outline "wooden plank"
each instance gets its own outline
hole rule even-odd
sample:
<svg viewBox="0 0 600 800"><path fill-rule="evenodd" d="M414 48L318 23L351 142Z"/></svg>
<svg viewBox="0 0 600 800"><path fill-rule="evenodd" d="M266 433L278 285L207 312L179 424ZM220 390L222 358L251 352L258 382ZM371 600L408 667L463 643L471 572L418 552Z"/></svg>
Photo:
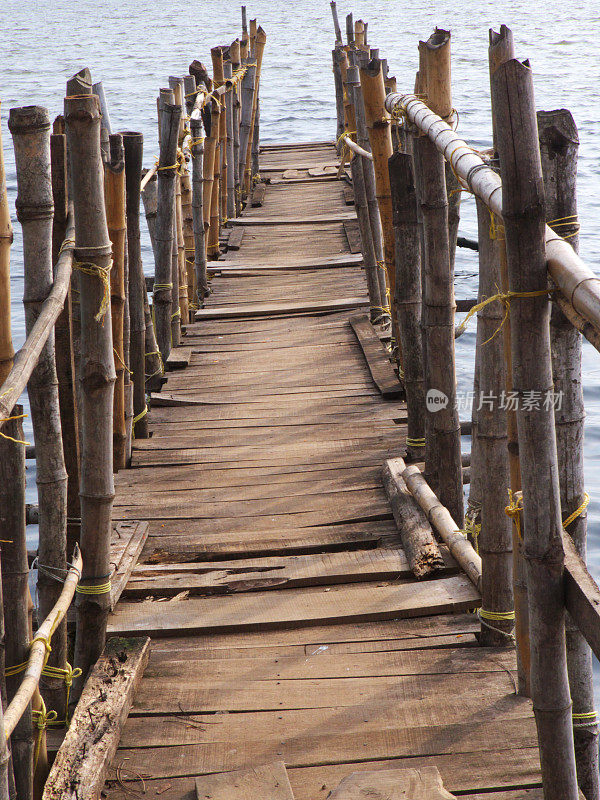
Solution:
<svg viewBox="0 0 600 800"><path fill-rule="evenodd" d="M192 354L192 348L188 346L179 346L172 349L169 354L166 361L166 366L168 370L173 370L182 369L188 366L190 362Z"/></svg>
<svg viewBox="0 0 600 800"><path fill-rule="evenodd" d="M600 589L588 570L586 565L579 555L568 533L564 532L562 538L565 555L565 603L566 607L597 658L600 658Z"/></svg>
<svg viewBox="0 0 600 800"><path fill-rule="evenodd" d="M404 390L397 377L388 355L366 315L351 317L349 321L363 352L370 373L382 396L386 399L399 399L404 396Z"/></svg>
<svg viewBox="0 0 600 800"><path fill-rule="evenodd" d="M258 800L294 800L284 762L277 761L270 764L254 767L250 769L212 775L196 779L196 794L197 800L249 800L254 797Z"/></svg>
<svg viewBox="0 0 600 800"><path fill-rule="evenodd" d="M317 225L323 223L329 224L339 222L345 222L349 220L356 220L355 212L345 211L327 214L304 216L293 216L263 215L257 216L244 215L231 219L230 223L235 226L286 225Z"/></svg>
<svg viewBox="0 0 600 800"><path fill-rule="evenodd" d="M228 240L227 247L228 251L238 251L241 247L245 231L243 227L239 226L233 228ZM209 270L212 268L212 262L210 262L208 266Z"/></svg>
<svg viewBox="0 0 600 800"><path fill-rule="evenodd" d="M266 190L266 183L258 183L255 187L252 193L251 202L251 207L262 207L264 199Z"/></svg>
<svg viewBox="0 0 600 800"><path fill-rule="evenodd" d="M63 743L57 755L44 788L43 800L95 800L100 794L109 765L116 752L123 725L128 715L136 689L140 681L149 656L149 638L135 639L114 639L108 642L102 655L90 673L71 721Z"/></svg>
<svg viewBox="0 0 600 800"><path fill-rule="evenodd" d="M334 586L326 593L320 587L302 590L281 590L277 593L263 592L225 596L215 603L209 598L191 598L182 602L161 604L151 602L133 603L120 602L109 623L110 634L131 635L141 631L153 636L162 636L186 631L190 635L196 632L239 630L247 630L319 623L329 623L430 615L471 609L480 605L480 595L463 575L422 583L393 586L366 584Z"/></svg>
<svg viewBox="0 0 600 800"><path fill-rule="evenodd" d="M326 167L339 168L339 161L335 160L336 161L328 160L330 161L318 162L319 163L302 162L287 164L285 166L279 165L275 165L261 164L260 169L261 173L282 172L284 170L302 170L321 169Z"/></svg>
<svg viewBox="0 0 600 800"><path fill-rule="evenodd" d="M331 140L319 140L315 141L286 143L261 143L260 148L260 153L282 152L286 153L298 149L318 149L336 146L335 145L335 141Z"/></svg>
<svg viewBox="0 0 600 800"><path fill-rule="evenodd" d="M254 270L267 271L291 271L353 267L362 264L362 254L355 255L351 254L341 254L343 255L317 259L309 259L305 261L294 263L274 263L270 262L264 263L253 263L229 261L221 261L211 262L211 270L218 274L233 274L237 271L250 271Z"/></svg>
<svg viewBox="0 0 600 800"><path fill-rule="evenodd" d="M329 800L364 800L365 796L372 800L437 800L451 800L457 796L451 794L444 788L441 776L437 767L426 767L419 769L401 769L370 771L360 771L354 772L342 780L338 787L329 796Z"/></svg>
<svg viewBox="0 0 600 800"><path fill-rule="evenodd" d="M195 321L226 319L235 319L265 315L271 316L284 315L292 313L318 313L357 308L368 305L368 301L363 297L346 298L315 301L308 303L304 302L282 301L275 303L262 302L248 304L244 307L236 306L225 306L218 308L207 308L196 310Z"/></svg>
<svg viewBox="0 0 600 800"><path fill-rule="evenodd" d="M345 221L343 225L349 248L351 253L357 254L362 253L362 244L357 220Z"/></svg>
<svg viewBox="0 0 600 800"><path fill-rule="evenodd" d="M345 185L343 188L343 195L344 201L346 205L354 205L355 203L354 192L351 186Z"/></svg>
<svg viewBox="0 0 600 800"><path fill-rule="evenodd" d="M110 580L111 584L110 607L112 611L116 605L126 585L147 540L149 527L147 522L138 521L127 528L128 523L124 522L119 523L116 527L117 532L121 537L120 546L125 539L125 544L119 559L113 549L111 546L111 563L114 567ZM129 529L130 535L126 535Z"/></svg>

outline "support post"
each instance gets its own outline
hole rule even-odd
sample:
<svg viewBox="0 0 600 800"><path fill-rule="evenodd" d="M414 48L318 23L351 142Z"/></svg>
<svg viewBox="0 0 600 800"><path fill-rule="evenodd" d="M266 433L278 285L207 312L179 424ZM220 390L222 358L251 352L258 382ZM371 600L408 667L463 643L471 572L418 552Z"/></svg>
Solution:
<svg viewBox="0 0 600 800"><path fill-rule="evenodd" d="M232 93L232 115L233 137L233 173L234 195L234 216L238 217L241 212L241 194L239 164L240 164L240 128L241 106L241 81L238 75ZM230 46L230 53L232 68L234 76L241 67L241 58L240 43L239 39L235 39Z"/></svg>
<svg viewBox="0 0 600 800"><path fill-rule="evenodd" d="M257 82L256 64L252 63L247 65L247 70L242 80L241 92L242 106L240 125L240 151L239 178L241 189L240 202L243 198L245 182L246 156L250 142L250 135L252 120L253 99ZM212 134L212 126L206 142L205 157L205 162L210 156L210 151L209 147Z"/></svg>
<svg viewBox="0 0 600 800"><path fill-rule="evenodd" d="M545 247L544 195L531 69L515 59L502 63L492 76L492 95L502 182L502 214L505 228L510 292L534 293L524 297L513 297L510 306L514 388L520 401L517 417L523 488L524 547L528 584L531 649L531 692L538 733L545 800L574 800L578 797L571 714L572 708L567 675L563 578L564 558L554 414L550 403L530 408L522 401L533 392L542 398L553 391L551 364Z"/></svg>
<svg viewBox="0 0 600 800"><path fill-rule="evenodd" d="M253 96L252 112L250 123L250 134L245 154L244 178L243 189L245 196L251 192L252 174L251 160L253 135L257 110L262 62L263 55L266 43L266 35L262 27L258 27L256 34L255 46L253 54L256 64L255 90Z"/></svg>
<svg viewBox="0 0 600 800"><path fill-rule="evenodd" d="M343 146L341 139L345 129L344 118L344 104L343 89L341 69L341 59L345 57L341 42L332 50L332 56L334 83L336 102L336 117L337 121L336 134L336 145L339 153Z"/></svg>
<svg viewBox="0 0 600 800"><path fill-rule="evenodd" d="M194 267L196 279L197 295L195 302L200 306L208 293L207 267L203 202L203 184L205 140L202 135L202 121L198 118L192 118L190 122L191 129L192 181L192 206L194 245Z"/></svg>

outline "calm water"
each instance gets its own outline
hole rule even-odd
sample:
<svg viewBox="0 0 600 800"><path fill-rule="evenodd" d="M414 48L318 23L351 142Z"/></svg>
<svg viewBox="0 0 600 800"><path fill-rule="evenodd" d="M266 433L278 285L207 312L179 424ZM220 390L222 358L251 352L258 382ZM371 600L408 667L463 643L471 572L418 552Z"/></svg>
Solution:
<svg viewBox="0 0 600 800"><path fill-rule="evenodd" d="M33 104L47 106L52 117L61 112L66 78L84 66L90 67L94 79L104 81L114 130L141 130L145 136L145 164L150 165L156 152L156 94L169 75L183 75L193 57L210 64L210 46L231 41L241 28L239 6L218 0L147 2L92 0L54 0L53 4L1 0L5 30L0 39L0 97L2 101L2 132L6 156L9 195L14 202L16 188L11 140L5 125L10 107ZM418 4L395 0L338 3L343 30L346 11L369 22L368 40L387 57L400 90L411 90L416 69L418 39L427 37L435 25L452 29L454 104L460 112L460 132L475 148L491 145L487 57L488 28L505 23L513 29L518 57L529 58L534 72L537 105L539 109L570 108L578 125L580 140L579 178L580 252L588 264L600 275L600 146L597 139L598 61L589 38L600 22L597 0L553 5L550 23L547 7L527 0L478 2L468 10L459 0ZM300 0L282 5L269 0L248 3L249 18L256 15L268 34L261 85L261 137L264 142L331 138L335 130L334 92L330 66L333 32L328 0ZM592 573L600 577L600 354L584 342L586 425L586 480L591 499L589 510L589 562ZM13 252L13 328L16 348L24 339L19 225L14 219L15 241ZM477 264L471 251L459 251L456 270L457 297L475 297ZM475 337L473 326L457 343L459 391L470 390ZM463 202L461 233L476 237L473 199ZM154 269L148 238L144 240L145 271ZM29 477L31 500L35 497L33 465ZM28 419L25 431L32 437Z"/></svg>

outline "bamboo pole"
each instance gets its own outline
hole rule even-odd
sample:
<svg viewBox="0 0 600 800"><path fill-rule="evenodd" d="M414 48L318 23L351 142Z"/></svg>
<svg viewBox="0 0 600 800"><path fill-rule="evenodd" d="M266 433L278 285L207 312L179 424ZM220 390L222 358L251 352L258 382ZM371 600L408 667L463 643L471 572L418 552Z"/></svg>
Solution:
<svg viewBox="0 0 600 800"><path fill-rule="evenodd" d="M583 448L585 411L583 401L581 367L581 336L554 303L550 318L550 328L554 393L559 400L554 411L556 431L561 510L563 519L567 519L580 508L585 499ZM548 224L569 240L574 249L578 251L578 234L576 186L577 158L579 140L576 125L570 112L563 110L537 113L537 118L545 193L545 211ZM573 705L573 727L578 783L587 800L598 800L600 795L599 774L598 721L595 713L592 658L591 650L572 619L568 616L566 634L568 676ZM585 512L578 515L566 528L584 562L587 554L587 517Z"/></svg>
<svg viewBox="0 0 600 800"><path fill-rule="evenodd" d="M389 167L395 235L396 269L396 310L402 351L404 356L404 370L403 381L406 393L408 421L407 440L407 454L411 460L421 460L425 447L425 402L423 357L421 331L421 309L422 297L421 274L421 246L417 214L417 197L413 174L412 158L409 154L397 152L390 158Z"/></svg>
<svg viewBox="0 0 600 800"><path fill-rule="evenodd" d="M337 121L336 136L336 145L339 153L342 149L343 145L341 138L345 130L344 117L344 100L342 79L341 66L341 61L346 58L341 42L332 50L332 55L335 95L336 99L336 117Z"/></svg>
<svg viewBox="0 0 600 800"><path fill-rule="evenodd" d="M360 77L366 124L373 160L376 196L381 224L383 248L383 263L386 279L386 285L389 289L389 303L392 320L393 335L397 342L395 315L392 307L395 294L395 260L391 194L389 178L388 160L392 153L392 146L389 117L384 109L385 91L380 59L374 59L367 65L360 65Z"/></svg>
<svg viewBox="0 0 600 800"><path fill-rule="evenodd" d="M11 758L9 750L6 736L0 736L0 800L9 800L11 793L15 795L14 780L14 776L12 772ZM0 636L1 646L0 663L2 691L2 696L0 704L0 731L4 731L4 706L6 702L6 694L4 674L5 670L4 644L5 640L4 605L4 601L2 591L2 585L0 580Z"/></svg>
<svg viewBox="0 0 600 800"><path fill-rule="evenodd" d="M203 207L204 154L205 140L202 136L202 120L192 118L190 123L191 127L192 181L192 204L194 247L194 265L197 293L195 300L197 304L201 305L208 292L207 268L205 234Z"/></svg>
<svg viewBox="0 0 600 800"><path fill-rule="evenodd" d="M245 195L249 194L251 190L251 177L252 179L251 161L253 134L258 104L261 71L263 55L266 43L266 35L262 27L258 27L256 34L255 47L253 51L256 62L255 87L252 100L252 111L250 123L250 133L247 146L245 153L245 157L243 190Z"/></svg>
<svg viewBox="0 0 600 800"><path fill-rule="evenodd" d="M164 373L164 368L156 339L155 328L151 313L144 278L144 310L146 327L145 340L145 362L146 386L148 390L159 389L161 384L161 378ZM156 252L155 227L157 212L157 189L158 183L156 173L141 192L154 257L156 261Z"/></svg>
<svg viewBox="0 0 600 800"><path fill-rule="evenodd" d="M574 752L570 697L565 652L565 617L562 578L564 559L554 416L552 408L527 409L522 402L517 412L523 488L524 552L527 568L531 646L531 693L537 726L545 800L575 800L578 796ZM517 60L510 60L501 65L492 76L492 93L502 180L502 215L504 220L510 287L512 292L532 292L540 295L517 299L511 303L510 323L512 332L513 382L519 397L525 397L527 392L549 392L552 387L545 250L544 197L531 71Z"/></svg>
<svg viewBox="0 0 600 800"><path fill-rule="evenodd" d="M0 385L2 384L12 367L14 354L11 327L10 257L10 249L13 237L6 186L6 176L2 143L0 135Z"/></svg>
<svg viewBox="0 0 600 800"><path fill-rule="evenodd" d="M131 328L130 347L130 364L133 381L133 411L135 420L133 434L135 438L148 438L148 423L146 413L145 384L146 323L144 301L146 290L141 257L140 230L139 214L140 210L140 192L143 150L143 133L127 131L122 134L124 153L126 197L127 240L129 272L129 301Z"/></svg>
<svg viewBox="0 0 600 800"><path fill-rule="evenodd" d="M245 37L248 38L247 15L247 10L245 5L241 5L242 28L242 32ZM246 56L247 58L247 53Z"/></svg>
<svg viewBox="0 0 600 800"><path fill-rule="evenodd" d="M234 155L234 131L233 108L234 103L233 90L230 82L225 97L226 135L227 167L226 174L226 201L225 218L232 219L236 216L235 203L235 178ZM233 67L231 61L224 62L224 77L226 82L231 80L233 73Z"/></svg>
<svg viewBox="0 0 600 800"><path fill-rule="evenodd" d="M354 32L353 13L346 14L346 31L347 47L354 47Z"/></svg>
<svg viewBox="0 0 600 800"><path fill-rule="evenodd" d="M365 43L364 39L365 33L365 25L363 20L356 20L354 23L354 43L357 48L363 49Z"/></svg>
<svg viewBox="0 0 600 800"><path fill-rule="evenodd" d="M239 179L242 190L240 197L240 202L243 198L246 161L246 154L250 140L250 136L253 102L256 84L256 64L249 63L246 67L246 72L243 78L241 87L242 107L240 122L240 150ZM208 149L209 139L206 140L207 152L205 152L205 160L207 155Z"/></svg>
<svg viewBox="0 0 600 800"><path fill-rule="evenodd" d="M419 142L419 155L422 186L421 206L424 226L424 303L426 307L426 360L428 376L427 398L431 424L432 447L427 449L426 457L433 455L433 463L426 465L426 473L432 476L441 502L449 510L459 527L463 524L463 500L460 425L456 401L456 384L454 338L454 278L450 263L448 232L448 209L443 158L428 139L422 138ZM450 33L437 29L427 41L419 43L421 62L425 68L425 75L420 74L432 110L444 117L452 110L450 83Z"/></svg>
<svg viewBox="0 0 600 800"><path fill-rule="evenodd" d="M155 259L155 278L153 298L157 344L165 364L171 348L171 307L173 290L172 271L173 226L175 187L175 170L179 122L181 114L181 107L176 105L172 94L169 98L162 96L160 103L160 147L158 181L158 198L155 237L156 246Z"/></svg>
<svg viewBox="0 0 600 800"><path fill-rule="evenodd" d="M338 17L337 8L335 0L331 0L330 5L332 14L335 33L335 39L336 43L343 44L341 30Z"/></svg>
<svg viewBox="0 0 600 800"><path fill-rule="evenodd" d="M197 297L196 278L194 266L195 246L193 228L192 189L189 167L187 164L181 176L181 194L183 229L185 274L187 285L186 299L188 304L188 316L184 317L186 324L193 320L193 309L192 304L196 303Z"/></svg>
<svg viewBox="0 0 600 800"><path fill-rule="evenodd" d="M237 80L233 89L232 102L233 148L233 171L234 193L234 216L238 217L241 212L241 193L239 168L240 160L240 131L241 109L241 81ZM239 39L235 39L230 46L230 53L233 73L234 75L242 68L240 43Z"/></svg>
<svg viewBox="0 0 600 800"><path fill-rule="evenodd" d="M23 443L22 406L18 405L14 407L13 418L2 426L2 432L13 439L0 438L0 519L3 538L7 540L2 547L2 589L5 608L11 612L5 616L5 663L9 673L6 677L6 693L9 703L14 698L21 682L22 674L20 670L14 672L10 669L26 662L29 654L29 625L28 602L29 598L28 579L29 572L27 554L25 500L25 447ZM31 799L33 792L33 763L34 739L31 704L27 704L16 721L11 737L12 762L15 783L19 798Z"/></svg>
<svg viewBox="0 0 600 800"><path fill-rule="evenodd" d="M249 30L249 56L256 59L256 48L257 26L257 19L250 19Z"/></svg>
<svg viewBox="0 0 600 800"><path fill-rule="evenodd" d="M114 388L113 417L113 469L116 473L126 465L125 391L124 387L125 369L123 338L125 291L124 268L126 228L125 201L125 180L123 142L121 134L111 134L109 140L109 159L105 160L104 175L105 206L108 231L112 246L112 266L110 272L113 354L116 377Z"/></svg>
<svg viewBox="0 0 600 800"><path fill-rule="evenodd" d="M81 295L81 369L83 429L81 479L81 547L83 555L82 582L84 589L77 597L77 629L75 645L75 662L82 670L82 678L74 685L77 697L89 670L101 653L104 646L107 620L109 609L111 516L114 493L112 439L113 386L115 379L110 308L107 298L111 251L103 200L103 174L100 151L100 113L95 96L65 97L65 118L73 184L73 198L75 213L75 258L79 264Z"/></svg>
<svg viewBox="0 0 600 800"><path fill-rule="evenodd" d="M173 220L172 239L171 262L172 299L171 306L171 347L176 347L180 345L181 337L181 322L180 293L179 295L180 281L179 240L178 231L177 197L179 181L179 176L176 175L175 184L175 195L173 201Z"/></svg>
<svg viewBox="0 0 600 800"><path fill-rule="evenodd" d="M257 102L252 142L252 160L251 173L253 186L255 182L259 181L259 162L260 140L260 113L261 109L260 104L260 91L257 96Z"/></svg>
<svg viewBox="0 0 600 800"><path fill-rule="evenodd" d="M183 221L182 182L182 175L178 175L176 182L176 216L178 257L179 279L179 315L178 319L179 327L179 336L181 336L181 324L186 324L189 320L188 282L186 265L185 244Z"/></svg>
<svg viewBox="0 0 600 800"><path fill-rule="evenodd" d="M50 333L27 383L36 448L36 472L39 502L39 555L38 586L40 614L45 617L60 595L60 584L55 577L64 575L66 559L67 475L64 463L56 367L54 357L54 335ZM22 224L24 260L24 296L26 331L29 336L52 288L53 279L52 258L52 233L53 205L50 152L50 122L47 110L36 106L11 110L8 123L14 142L18 192L16 204L18 221ZM49 666L65 669L67 648L66 625L56 631L55 645L48 661ZM60 713L64 710L64 682L49 679L44 688L44 694L50 706Z"/></svg>
<svg viewBox="0 0 600 800"><path fill-rule="evenodd" d="M173 92L175 103L181 107L181 116L179 124L178 143L180 147L186 135L186 128L185 124L186 120L186 116L183 83L183 78L175 76L169 76L168 81L169 87Z"/></svg>
<svg viewBox="0 0 600 800"><path fill-rule="evenodd" d="M209 108L208 122L203 164L203 207L207 256L213 255L210 249L214 250L214 241L211 243L211 222L213 215L213 188L215 180L215 166L217 162L217 149L219 122L218 109L215 102L211 100Z"/></svg>
<svg viewBox="0 0 600 800"><path fill-rule="evenodd" d="M63 308L55 323L55 357L58 381L59 401L64 458L67 472L67 538L66 553L72 552L79 538L80 518L79 486L80 472L80 458L77 402L72 330L72 301L71 290L69 286ZM66 135L62 133L51 135L50 141L51 159L51 171L54 212L52 238L52 260L55 278L60 252L67 234L68 218L68 193Z"/></svg>

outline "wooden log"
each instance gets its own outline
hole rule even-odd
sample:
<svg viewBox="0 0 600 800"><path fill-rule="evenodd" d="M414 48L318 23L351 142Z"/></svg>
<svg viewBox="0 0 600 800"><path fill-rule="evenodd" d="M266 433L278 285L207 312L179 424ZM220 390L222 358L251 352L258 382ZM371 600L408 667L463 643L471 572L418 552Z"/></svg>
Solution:
<svg viewBox="0 0 600 800"><path fill-rule="evenodd" d="M515 615L515 631L517 650L517 672L519 693L530 697L530 653L528 597L526 569L523 551L523 537L518 533L516 523L513 527L513 576ZM490 79L500 65L514 57L514 43L512 32L502 24L499 34L490 29L489 38L490 43L488 52ZM507 413L507 428L510 483L513 493L521 491L521 474L516 410L509 409ZM503 225L495 225L500 263L501 290L505 292L509 290L509 278ZM507 395L513 391L511 326L504 324L503 329L503 337ZM492 113L493 133L496 137L494 114ZM497 143L494 137L494 156L497 157ZM491 99L493 112L493 95Z"/></svg>
<svg viewBox="0 0 600 800"><path fill-rule="evenodd" d="M28 383L28 390L36 447L36 474L39 502L39 561L42 566L38 573L39 613L45 618L60 594L61 586L55 575L65 575L66 561L67 474L64 463L56 367L54 357L54 337L50 333ZM50 122L47 110L36 106L10 110L9 123L14 142L18 192L16 204L17 216L22 225L24 254L24 301L27 334L31 334L36 320L52 288L53 279L52 258L52 229L53 205L50 152ZM51 666L63 669L66 664L66 626L62 625L56 632L55 645L48 661ZM64 682L49 680L43 690L49 705L60 713L64 712Z"/></svg>
<svg viewBox="0 0 600 800"><path fill-rule="evenodd" d="M170 99L161 99L160 112L160 128L161 132L158 180L158 192L157 213L155 227L155 280L153 298L157 344L164 362L169 355L171 344L171 308L173 283L171 275L173 236L174 201L175 193L175 169L178 131L181 108Z"/></svg>
<svg viewBox="0 0 600 800"><path fill-rule="evenodd" d="M79 497L80 462L78 416L72 330L72 298L69 286L62 310L55 323L55 357L58 381L59 403L64 457L67 474L67 536L66 553L72 552L79 537L80 504ZM61 249L67 236L68 220L67 158L66 134L52 134L50 140L52 189L54 205L52 240L52 262L54 266L54 277L56 277Z"/></svg>
<svg viewBox="0 0 600 800"><path fill-rule="evenodd" d="M547 800L575 800L578 796L565 646L565 620L562 579L564 558L553 408L526 409L523 402L517 412L523 488L525 558L527 566L531 647L531 692L538 731L543 785ZM517 299L511 303L510 321L512 334L513 376L514 388L522 398L527 391L546 392L552 390L545 245L544 198L531 70L514 59L501 65L492 76L492 91L502 182L502 215L504 220L510 287L512 292L533 292L534 296Z"/></svg>
<svg viewBox="0 0 600 800"><path fill-rule="evenodd" d="M77 630L75 646L75 662L82 670L82 679L73 686L77 697L89 670L103 650L110 597L105 588L110 572L111 515L114 490L112 467L112 425L113 385L115 377L110 318L110 306L107 302L108 270L111 258L111 247L103 204L103 175L100 151L100 112L95 96L65 97L65 118L73 181L73 199L75 211L75 258L89 269L87 273L80 268L82 339L81 367L83 431L81 459L81 541L83 564L81 581L84 589L77 597Z"/></svg>
<svg viewBox="0 0 600 800"><path fill-rule="evenodd" d="M207 274L207 267L205 233L203 206L204 198L203 193L205 140L202 134L202 120L192 118L190 122L191 130L192 184L192 215L194 242L194 263L196 294L193 301L200 308L204 299L209 293Z"/></svg>
<svg viewBox="0 0 600 800"><path fill-rule="evenodd" d="M428 576L444 568L444 562L434 537L432 529L423 510L419 507L406 485L399 471L400 466L395 460L389 460L384 463L382 477L385 490L392 509L397 528L400 534L404 551L409 562L410 568L417 579Z"/></svg>
<svg viewBox="0 0 600 800"><path fill-rule="evenodd" d="M253 53L256 63L255 90L253 95L252 110L250 124L250 134L245 154L243 191L246 196L250 193L252 178L251 161L253 134L258 104L259 88L263 55L266 44L266 35L261 26L257 28L255 46Z"/></svg>
<svg viewBox="0 0 600 800"><path fill-rule="evenodd" d="M408 414L407 453L411 460L421 460L425 450L425 413L424 370L421 331L421 246L418 226L416 189L413 174L412 157L405 153L395 153L389 160L390 183L392 195L396 261L396 299L395 308L398 316L397 323L403 356L403 382L405 388Z"/></svg>
<svg viewBox="0 0 600 800"><path fill-rule="evenodd" d="M146 321L144 300L146 293L141 254L140 225L139 217L140 207L140 191L143 151L143 133L127 131L122 134L124 151L127 223L127 242L129 273L129 301L131 330L130 347L130 365L133 382L133 410L135 422L133 434L135 438L148 438L148 425L146 413L145 386Z"/></svg>
<svg viewBox="0 0 600 800"><path fill-rule="evenodd" d="M580 508L585 499L583 448L585 411L583 401L581 367L581 335L554 303L550 318L550 329L554 394L558 401L554 411L556 431L561 510L563 519L567 519ZM568 238L574 249L578 250L578 234L576 185L578 134L572 115L564 110L538 112L537 118L545 193L546 222L562 236ZM567 621L567 666L571 696L573 701L573 725L578 783L587 800L596 800L600 797L599 774L598 722L594 712L593 672L591 650L570 617ZM580 555L585 562L587 550L587 516L584 511L566 527Z"/></svg>
<svg viewBox="0 0 600 800"><path fill-rule="evenodd" d="M122 639L113 637L108 643L105 650L91 673L64 740L55 760L43 793L42 800L93 800L100 796L108 770L116 753L123 726L131 708L136 689L142 677L149 655L149 638Z"/></svg>
<svg viewBox="0 0 600 800"><path fill-rule="evenodd" d="M126 466L125 388L124 390L125 367L123 340L125 292L124 263L125 259L126 227L125 202L125 180L123 142L121 134L111 134L109 158L105 160L104 188L107 225L112 246L112 264L110 272L112 337L116 380L114 386L113 421L113 470L117 472Z"/></svg>
<svg viewBox="0 0 600 800"><path fill-rule="evenodd" d="M3 597L6 608L11 610L5 619L5 664L10 673L6 677L6 700L10 703L17 691L23 675L19 670L12 674L10 668L27 662L30 641L28 603L29 598L28 581L29 570L27 554L25 498L25 447L23 443L22 406L16 405L11 419L2 426L3 437L0 437L0 520L3 536L7 541L3 543L1 564ZM32 798L34 737L31 710L31 705L27 705L16 723L11 738L12 767L19 797Z"/></svg>
<svg viewBox="0 0 600 800"><path fill-rule="evenodd" d="M335 0L331 0L330 4L333 20L335 35L335 39L336 43L342 44L343 43L341 31L338 16L337 10L337 6Z"/></svg>
<svg viewBox="0 0 600 800"><path fill-rule="evenodd" d="M427 398L431 424L432 448L427 450L426 456L433 456L433 464L426 464L427 474L432 476L441 501L449 510L458 525L462 528L464 513L461 465L460 426L456 401L456 387L454 341L454 279L450 264L448 234L447 199L443 158L428 139L423 139L419 149L422 184L421 206L424 225L424 303L426 307L426 360L428 376ZM432 109L445 117L452 111L450 84L450 33L437 29L428 40L419 44L420 58L424 68L423 85Z"/></svg>

